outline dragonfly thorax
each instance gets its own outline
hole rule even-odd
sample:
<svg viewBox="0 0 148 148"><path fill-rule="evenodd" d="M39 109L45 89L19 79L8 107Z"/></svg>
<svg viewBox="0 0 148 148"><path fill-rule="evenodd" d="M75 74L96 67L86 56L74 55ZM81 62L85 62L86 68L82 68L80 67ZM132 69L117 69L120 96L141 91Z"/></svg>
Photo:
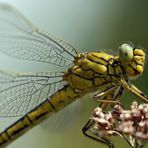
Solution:
<svg viewBox="0 0 148 148"><path fill-rule="evenodd" d="M65 72L64 78L72 88L80 92L85 92L96 91L97 89L101 90L114 84L115 82L120 76L123 72L119 63L121 62L115 60L116 58L115 56L108 54L104 52L90 52L79 55L81 54L78 55L79 57L75 59L75 65L70 68L69 68L67 72Z"/></svg>

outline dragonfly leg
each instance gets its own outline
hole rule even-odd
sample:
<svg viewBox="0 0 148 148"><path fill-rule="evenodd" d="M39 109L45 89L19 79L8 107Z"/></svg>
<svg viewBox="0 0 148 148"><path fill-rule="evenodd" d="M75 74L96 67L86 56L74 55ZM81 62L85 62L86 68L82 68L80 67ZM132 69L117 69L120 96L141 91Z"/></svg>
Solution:
<svg viewBox="0 0 148 148"><path fill-rule="evenodd" d="M91 118L82 129L83 134L87 137L93 140L101 143L106 145L107 146L109 147L107 148L115 148L113 144L112 144L110 140L104 137L100 137L97 135L96 137L94 133L94 135L89 134L88 132L92 126L92 123L93 125Z"/></svg>
<svg viewBox="0 0 148 148"><path fill-rule="evenodd" d="M115 104L120 104L120 100L119 99L115 100L113 99L112 94L107 96L106 96L105 100L100 100L102 99L96 101L100 102L99 108L100 106L104 111L108 106L109 105L113 107Z"/></svg>
<svg viewBox="0 0 148 148"><path fill-rule="evenodd" d="M121 102L118 100L113 100L107 99L109 100L104 99L106 100L100 99L98 100L97 101L97 102L106 103L119 104Z"/></svg>
<svg viewBox="0 0 148 148"><path fill-rule="evenodd" d="M98 101L99 100L101 99L99 98L105 96L115 90L116 86L114 85L112 86L111 87L104 90L100 92L95 95L94 94L94 99Z"/></svg>
<svg viewBox="0 0 148 148"><path fill-rule="evenodd" d="M109 104L113 104L111 106L115 104L120 104L120 99L124 91L124 88L121 86L117 86L119 87L116 87L113 89L110 88L109 94L108 92L103 95L105 96L102 95L101 97L101 95L97 94L100 98L97 98L97 102L101 102L101 104L99 105L102 109L106 109L106 108ZM102 96L105 97L102 99L100 99Z"/></svg>
<svg viewBox="0 0 148 148"><path fill-rule="evenodd" d="M143 100L148 103L148 97L140 90L132 84L129 82L128 82L123 79L121 79L120 82L123 87L127 90L131 92L135 95L139 97Z"/></svg>
<svg viewBox="0 0 148 148"><path fill-rule="evenodd" d="M116 95L114 95L115 91L116 89L117 91L117 87L118 86L114 85L109 88L107 88L107 89L100 92L93 96L95 97L93 97L97 102L106 103L111 103L115 104L119 103L119 98L120 98L122 94L120 90L118 91ZM103 99L101 99L102 96Z"/></svg>

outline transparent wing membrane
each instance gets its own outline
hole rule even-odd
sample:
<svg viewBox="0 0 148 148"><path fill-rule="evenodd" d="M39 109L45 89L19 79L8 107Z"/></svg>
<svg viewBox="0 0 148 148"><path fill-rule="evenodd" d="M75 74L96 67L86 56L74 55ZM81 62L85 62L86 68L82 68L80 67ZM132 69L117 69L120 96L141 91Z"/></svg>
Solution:
<svg viewBox="0 0 148 148"><path fill-rule="evenodd" d="M0 117L4 117L15 116L23 115L28 112L42 102L52 94L61 88L64 84L62 76L63 74L59 72L42 72L34 74L11 74L4 72L0 71L0 86L1 84L0 91Z"/></svg>
<svg viewBox="0 0 148 148"><path fill-rule="evenodd" d="M28 21L22 14L12 7L9 6L5 4L1 5L0 6L0 51L12 57L13 57L26 60L30 60L49 63L61 66L65 66L70 65L73 61L75 55L77 54L75 49L70 45L64 41L61 40L49 35L42 32Z"/></svg>

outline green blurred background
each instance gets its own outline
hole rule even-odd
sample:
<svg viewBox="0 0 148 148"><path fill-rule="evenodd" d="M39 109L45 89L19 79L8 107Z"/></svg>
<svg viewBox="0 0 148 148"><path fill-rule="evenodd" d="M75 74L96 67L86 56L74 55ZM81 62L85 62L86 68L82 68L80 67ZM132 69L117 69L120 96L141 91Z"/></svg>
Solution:
<svg viewBox="0 0 148 148"><path fill-rule="evenodd" d="M116 50L119 45L127 41L131 41L136 44L144 47L147 52L148 44L148 1L144 0L139 1L139 0L95 0L25 0L3 0L2 2L6 2L11 4L16 7L30 20L36 25L46 31L68 42L76 48L80 52L91 50L94 50L102 48ZM102 147L100 148L106 147L97 143L88 139L81 134L81 129L87 121L93 109L97 105L91 101L89 95L87 98L82 100L82 108L80 113L76 112L73 113L80 115L74 120L72 120L73 124L66 128L66 122L71 122L69 118L59 127L61 128L63 125L63 129L57 129L56 133L49 129L47 124L36 127L20 138L9 146L9 148L27 148L25 147L34 148L76 148L95 148ZM26 72L31 71L43 71L51 70L50 65L46 64L40 64L32 62L24 62L17 60L12 60L11 58L0 55L0 69L4 69L12 71L22 71ZM147 86L148 78L147 76L148 74L147 62L146 62L144 74L138 79L133 83L147 94L148 94ZM124 141L119 138L114 138L115 143L117 147L129 147ZM122 100L126 105L136 98L132 95L125 95ZM4 123L2 118L0 126L2 130L6 125L9 125L9 120L13 119L7 119ZM76 118L74 114L72 118Z"/></svg>

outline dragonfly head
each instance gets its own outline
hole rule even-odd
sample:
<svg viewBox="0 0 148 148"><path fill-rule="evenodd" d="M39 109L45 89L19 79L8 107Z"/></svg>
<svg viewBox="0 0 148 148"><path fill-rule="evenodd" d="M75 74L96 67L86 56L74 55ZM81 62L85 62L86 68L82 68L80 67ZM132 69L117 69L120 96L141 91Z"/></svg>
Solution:
<svg viewBox="0 0 148 148"><path fill-rule="evenodd" d="M125 43L123 44L119 47L119 58L125 70L125 73L130 77L134 77L139 75L143 73L144 69L145 57L145 51L144 53L143 49L132 47L134 46L128 43Z"/></svg>

